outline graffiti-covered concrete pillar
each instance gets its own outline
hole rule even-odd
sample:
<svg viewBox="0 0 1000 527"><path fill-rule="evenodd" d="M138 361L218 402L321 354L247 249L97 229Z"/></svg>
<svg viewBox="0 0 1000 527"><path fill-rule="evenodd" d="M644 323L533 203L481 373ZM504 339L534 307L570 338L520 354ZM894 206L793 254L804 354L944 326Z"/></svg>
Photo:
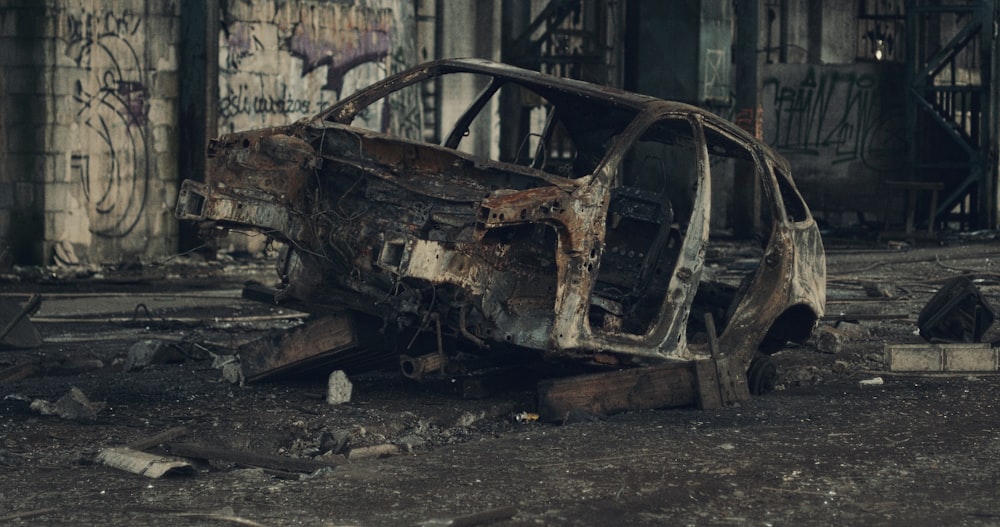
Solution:
<svg viewBox="0 0 1000 527"><path fill-rule="evenodd" d="M416 61L416 25L413 2L406 0L247 0L238 2L220 2L218 41L218 75L217 130L219 134L285 124L313 115L345 96L378 80L414 65ZM251 236L231 236L210 242L217 249L259 251L266 240L261 235Z"/></svg>
<svg viewBox="0 0 1000 527"><path fill-rule="evenodd" d="M289 1L251 0L242 2L223 2L220 15L218 128L220 133L284 124L318 112L341 97L388 75L414 65L416 60L414 3L406 0L293 0Z"/></svg>
<svg viewBox="0 0 1000 527"><path fill-rule="evenodd" d="M0 0L4 76L8 77L5 106L15 111L7 131L7 174L13 192L7 239L16 239L17 259L49 264L53 255L68 261L110 262L153 258L174 252L176 223L171 214L175 197L177 64L175 50L178 39L176 4L135 0L101 2L50 0L28 3Z"/></svg>
<svg viewBox="0 0 1000 527"><path fill-rule="evenodd" d="M205 135L287 123L316 113L343 95L416 63L414 6L410 0L242 0L238 2L152 2L148 0L0 0L0 229L0 267L16 263L52 264L53 260L98 263L160 259L177 251L178 224L173 214L178 182L204 152ZM191 7L202 9L204 44L181 43L193 33ZM186 90L185 101L204 100L202 118L179 106L181 91ZM206 77L203 82L191 82L191 72ZM191 133L191 126L203 126L203 134ZM181 126L184 133L185 151L180 150ZM199 67L198 73L181 69Z"/></svg>

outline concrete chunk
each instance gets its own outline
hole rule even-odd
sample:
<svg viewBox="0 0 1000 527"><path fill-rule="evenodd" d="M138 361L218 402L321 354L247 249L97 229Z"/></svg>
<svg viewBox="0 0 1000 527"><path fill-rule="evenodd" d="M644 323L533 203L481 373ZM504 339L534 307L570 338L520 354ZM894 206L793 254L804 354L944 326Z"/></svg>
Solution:
<svg viewBox="0 0 1000 527"><path fill-rule="evenodd" d="M990 372L998 370L998 357L996 349L992 349L988 343L977 343L973 344L888 344L885 348L885 363L888 371L907 372Z"/></svg>
<svg viewBox="0 0 1000 527"><path fill-rule="evenodd" d="M330 374L328 382L327 403L333 405L343 404L349 402L351 398L353 386L346 374L343 370L337 370Z"/></svg>

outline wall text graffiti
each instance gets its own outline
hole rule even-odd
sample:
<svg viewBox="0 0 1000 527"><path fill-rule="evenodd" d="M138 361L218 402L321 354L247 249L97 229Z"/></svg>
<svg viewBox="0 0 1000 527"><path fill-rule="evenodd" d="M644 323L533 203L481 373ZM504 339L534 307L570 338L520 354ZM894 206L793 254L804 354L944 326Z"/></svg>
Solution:
<svg viewBox="0 0 1000 527"><path fill-rule="evenodd" d="M239 116L264 115L289 115L302 116L312 114L321 110L330 103L323 98L315 102L310 100L293 96L289 92L288 86L283 83L280 87L278 93L274 95L266 94L253 94L248 84L242 83L235 88L227 87L228 92L221 97L219 103L219 113L221 117L228 119Z"/></svg>
<svg viewBox="0 0 1000 527"><path fill-rule="evenodd" d="M902 130L902 107L900 102L882 97L887 75L844 68L818 68L809 66L804 69L789 69L780 77L772 77L764 81L764 105L771 112L765 117L766 141L780 151L804 154L830 156L833 164L861 159L870 169L881 171L897 170L901 165L905 148Z"/></svg>

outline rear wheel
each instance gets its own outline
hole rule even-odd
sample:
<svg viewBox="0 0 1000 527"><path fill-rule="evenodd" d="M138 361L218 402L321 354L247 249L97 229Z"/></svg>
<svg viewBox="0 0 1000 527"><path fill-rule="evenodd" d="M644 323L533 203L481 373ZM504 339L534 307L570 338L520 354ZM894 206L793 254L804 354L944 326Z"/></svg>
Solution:
<svg viewBox="0 0 1000 527"><path fill-rule="evenodd" d="M765 355L759 355L751 361L747 372L748 390L753 395L760 395L774 390L777 378L777 369L770 357Z"/></svg>

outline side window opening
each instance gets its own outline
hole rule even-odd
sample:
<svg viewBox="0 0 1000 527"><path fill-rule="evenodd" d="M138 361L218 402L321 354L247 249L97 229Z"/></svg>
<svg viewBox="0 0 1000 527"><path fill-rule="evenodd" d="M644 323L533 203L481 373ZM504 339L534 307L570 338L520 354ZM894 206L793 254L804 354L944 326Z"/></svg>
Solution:
<svg viewBox="0 0 1000 527"><path fill-rule="evenodd" d="M788 175L779 168L775 168L774 171L782 201L784 209L789 221L797 223L807 221L809 218L808 209L802 197L791 183Z"/></svg>
<svg viewBox="0 0 1000 527"><path fill-rule="evenodd" d="M376 97L361 99L359 108L348 107L330 117L355 127L420 142L435 144L498 162L515 164L574 179L591 174L604 158L614 140L636 116L639 110L577 94L483 73L449 72L429 76Z"/></svg>
<svg viewBox="0 0 1000 527"><path fill-rule="evenodd" d="M691 124L683 119L667 119L652 125L625 155L618 171L619 179L612 191L606 223L605 245L591 301L589 320L593 331L644 334L653 324L661 309L676 262L681 240L680 231L688 221L693 207L693 196L698 176L697 154Z"/></svg>

